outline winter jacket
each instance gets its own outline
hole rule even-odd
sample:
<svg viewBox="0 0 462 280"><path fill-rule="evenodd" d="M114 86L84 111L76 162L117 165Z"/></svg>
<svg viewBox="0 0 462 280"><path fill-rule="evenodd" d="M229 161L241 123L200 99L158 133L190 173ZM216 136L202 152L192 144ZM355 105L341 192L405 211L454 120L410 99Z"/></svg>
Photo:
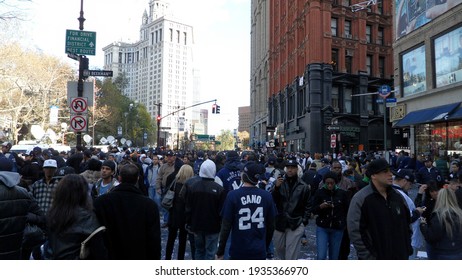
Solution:
<svg viewBox="0 0 462 280"><path fill-rule="evenodd" d="M317 226L324 228L339 229L343 230L346 226L346 218L348 210L349 203L347 193L345 190L343 190L336 186L333 190L329 190L326 186L323 186L315 193L313 201L313 205L312 210L313 214L317 215L316 222ZM320 205L325 202L332 202L334 207L328 207L321 210Z"/></svg>
<svg viewBox="0 0 462 280"><path fill-rule="evenodd" d="M449 237L442 222L438 218L434 211L431 215L431 219L427 221L427 224L421 223L420 227L421 231L424 236L426 240L431 246L431 254L429 255L429 259L458 259L458 260L462 259L462 234L461 225L457 224L452 224L452 238Z"/></svg>
<svg viewBox="0 0 462 280"><path fill-rule="evenodd" d="M80 175L86 179L87 183L91 186L93 186L100 178L101 180L101 171L85 170L87 171L82 172Z"/></svg>
<svg viewBox="0 0 462 280"><path fill-rule="evenodd" d="M94 203L94 208L98 219L102 225L106 226L105 241L109 259L132 259L137 260L160 259L161 251L160 217L158 208L154 201L143 195L140 189L133 185L125 183L122 183L110 192L97 198Z"/></svg>
<svg viewBox="0 0 462 280"><path fill-rule="evenodd" d="M1 171L0 174L0 259L12 260L21 258L20 253L21 246L23 239L24 230L26 226L26 222L31 222L31 217L44 217L44 215L34 198L28 193L26 189L17 186L20 180L20 175L15 172Z"/></svg>
<svg viewBox="0 0 462 280"><path fill-rule="evenodd" d="M49 244L52 254L52 259L69 260L75 260L79 258L81 243L83 241L95 230L101 225L93 212L82 208L79 208L76 213L76 221L69 227L60 233L49 230L48 235ZM104 245L103 232L95 234L90 240L88 244L90 251L89 259L107 259L107 251Z"/></svg>
<svg viewBox="0 0 462 280"><path fill-rule="evenodd" d="M201 178L198 180L194 180L193 182L187 190L185 197L186 197L186 204L185 208L186 222L189 225L192 232L218 233L220 231L221 223L221 219L220 215L226 196L223 187L214 182L214 179L206 178Z"/></svg>
<svg viewBox="0 0 462 280"><path fill-rule="evenodd" d="M272 194L277 210L275 230L283 232L288 228L295 230L301 224L308 225L311 209L310 194L311 196L310 187L307 185L297 177L292 177L284 180L283 184L279 187L275 187Z"/></svg>
<svg viewBox="0 0 462 280"><path fill-rule="evenodd" d="M371 183L359 191L353 196L347 215L347 226L350 239L357 251L358 259L363 259L402 260L407 259L411 253L412 255L410 221L410 212L402 196L395 190L391 187L387 188L387 200L382 196L371 181Z"/></svg>

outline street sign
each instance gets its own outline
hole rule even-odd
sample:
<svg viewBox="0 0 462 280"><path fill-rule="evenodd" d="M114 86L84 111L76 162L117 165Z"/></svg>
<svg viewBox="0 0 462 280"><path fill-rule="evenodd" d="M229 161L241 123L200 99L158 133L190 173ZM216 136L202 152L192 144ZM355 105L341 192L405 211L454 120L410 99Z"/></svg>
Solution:
<svg viewBox="0 0 462 280"><path fill-rule="evenodd" d="M70 123L71 129L75 132L82 132L87 130L87 116L85 115L71 115Z"/></svg>
<svg viewBox="0 0 462 280"><path fill-rule="evenodd" d="M113 71L99 70L84 70L83 73L84 77L95 76L112 77L113 75Z"/></svg>
<svg viewBox="0 0 462 280"><path fill-rule="evenodd" d="M93 82L84 82L83 97L87 98L87 106L93 106L93 101L94 87ZM76 98L79 97L78 94L77 88L78 82L76 81L68 81L67 84L67 90L68 106L72 105L71 104L72 98Z"/></svg>
<svg viewBox="0 0 462 280"><path fill-rule="evenodd" d="M75 30L71 30L67 29L66 33L65 52L74 54L83 55L95 55L96 39L96 32L88 31Z"/></svg>
<svg viewBox="0 0 462 280"><path fill-rule="evenodd" d="M386 102L389 103L396 103L397 101L397 99L395 98L386 98Z"/></svg>
<svg viewBox="0 0 462 280"><path fill-rule="evenodd" d="M382 85L379 89L379 95L383 98L385 98L389 96L391 92L391 90L390 86L386 85Z"/></svg>
<svg viewBox="0 0 462 280"><path fill-rule="evenodd" d="M71 113L80 113L84 114L87 113L88 104L87 103L87 98L83 97L78 97L76 98L72 98L71 101L70 110L71 108Z"/></svg>
<svg viewBox="0 0 462 280"><path fill-rule="evenodd" d="M329 130L340 130L340 127L338 126L328 126L327 129L327 130L331 131Z"/></svg>
<svg viewBox="0 0 462 280"><path fill-rule="evenodd" d="M331 141L336 141L337 135L335 134L331 134Z"/></svg>
<svg viewBox="0 0 462 280"><path fill-rule="evenodd" d="M336 148L336 140L331 140L331 148Z"/></svg>

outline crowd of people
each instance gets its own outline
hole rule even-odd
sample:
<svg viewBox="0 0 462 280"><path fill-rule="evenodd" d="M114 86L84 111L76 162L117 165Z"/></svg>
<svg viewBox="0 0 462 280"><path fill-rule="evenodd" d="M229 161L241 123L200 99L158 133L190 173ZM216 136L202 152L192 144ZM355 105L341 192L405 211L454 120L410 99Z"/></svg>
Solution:
<svg viewBox="0 0 462 280"><path fill-rule="evenodd" d="M279 259L296 260L305 239L305 229L310 221L316 225L316 257L320 260L345 260L350 258L350 249L353 244L358 259L377 259L400 260L415 258L419 249L425 248L429 259L462 259L462 168L457 155L450 160L440 157L433 161L432 157L412 157L405 152L391 153L385 158L382 154L361 152L350 156L303 152L295 153L272 152L267 154L251 151L193 151L183 152L157 149L141 150L111 147L107 154L95 148L76 147L68 153L37 147L28 155L18 155L10 151L11 143L2 143L0 161L0 259L82 259L81 244L85 239L89 249L84 259L162 259L162 227L168 231L164 259L185 259L187 245L194 260L230 259L239 260ZM411 197L408 192L414 187L419 188L416 197Z"/></svg>

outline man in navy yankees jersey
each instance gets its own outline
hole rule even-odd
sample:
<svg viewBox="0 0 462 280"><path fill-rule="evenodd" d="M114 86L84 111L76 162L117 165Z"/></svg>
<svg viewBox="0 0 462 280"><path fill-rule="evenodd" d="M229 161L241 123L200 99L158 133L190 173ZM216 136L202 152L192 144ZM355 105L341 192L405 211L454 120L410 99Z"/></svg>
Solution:
<svg viewBox="0 0 462 280"><path fill-rule="evenodd" d="M217 259L223 259L226 243L230 233L232 231L231 239L230 258L234 260L262 260L266 259L266 249L272 238L274 229L274 220L276 212L272 197L270 193L257 187L259 177L264 175L265 169L263 165L252 162L248 162L244 167L242 171L241 177L243 184L241 188L229 192L225 201L222 213L222 225L220 233L219 244L217 252Z"/></svg>

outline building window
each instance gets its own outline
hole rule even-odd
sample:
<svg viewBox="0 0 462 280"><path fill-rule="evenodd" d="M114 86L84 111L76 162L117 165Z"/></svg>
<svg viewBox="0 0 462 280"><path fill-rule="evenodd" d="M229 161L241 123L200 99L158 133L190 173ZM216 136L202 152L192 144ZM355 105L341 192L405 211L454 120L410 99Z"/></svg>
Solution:
<svg viewBox="0 0 462 280"><path fill-rule="evenodd" d="M352 73L352 69L353 57L350 50L347 50L346 53L345 60L345 64L346 72L348 73Z"/></svg>
<svg viewBox="0 0 462 280"><path fill-rule="evenodd" d="M177 30L177 44L180 44L180 32L181 31Z"/></svg>
<svg viewBox="0 0 462 280"><path fill-rule="evenodd" d="M186 32L182 33L184 34L184 45L187 45L187 33Z"/></svg>
<svg viewBox="0 0 462 280"><path fill-rule="evenodd" d="M300 87L297 92L297 105L298 109L297 112L297 116L302 116L304 112L305 102L305 92L303 83L302 85L299 84Z"/></svg>
<svg viewBox="0 0 462 280"><path fill-rule="evenodd" d="M346 19L344 28L345 38L352 39L351 28L351 21L347 20Z"/></svg>
<svg viewBox="0 0 462 280"><path fill-rule="evenodd" d="M382 79L383 78L385 77L385 58L383 57L379 57L378 63L378 67L379 75Z"/></svg>
<svg viewBox="0 0 462 280"><path fill-rule="evenodd" d="M169 30L170 34L170 42L173 42L173 29L170 28Z"/></svg>
<svg viewBox="0 0 462 280"><path fill-rule="evenodd" d="M378 28L377 39L377 44L382 45L384 45L384 28L380 27Z"/></svg>
<svg viewBox="0 0 462 280"><path fill-rule="evenodd" d="M353 92L352 88L345 88L344 91L344 105L343 112L346 113L352 113L352 92Z"/></svg>
<svg viewBox="0 0 462 280"><path fill-rule="evenodd" d="M366 71L369 76L372 76L372 62L373 58L372 55L367 55L366 58Z"/></svg>
<svg viewBox="0 0 462 280"><path fill-rule="evenodd" d="M338 19L336 18L331 18L331 30L332 36L338 36L338 30L337 32L338 26Z"/></svg>
<svg viewBox="0 0 462 280"><path fill-rule="evenodd" d="M370 25L366 25L366 41L369 45L371 42L371 34L372 26Z"/></svg>
<svg viewBox="0 0 462 280"><path fill-rule="evenodd" d="M338 49L332 49L331 60L331 64L334 72L338 72L338 57L339 59Z"/></svg>
<svg viewBox="0 0 462 280"><path fill-rule="evenodd" d="M331 102L331 106L333 107L335 111L339 111L339 95L338 91L339 91L338 87L332 87L331 96L332 100Z"/></svg>
<svg viewBox="0 0 462 280"><path fill-rule="evenodd" d="M383 14L383 1L377 1L377 13L379 14Z"/></svg>

